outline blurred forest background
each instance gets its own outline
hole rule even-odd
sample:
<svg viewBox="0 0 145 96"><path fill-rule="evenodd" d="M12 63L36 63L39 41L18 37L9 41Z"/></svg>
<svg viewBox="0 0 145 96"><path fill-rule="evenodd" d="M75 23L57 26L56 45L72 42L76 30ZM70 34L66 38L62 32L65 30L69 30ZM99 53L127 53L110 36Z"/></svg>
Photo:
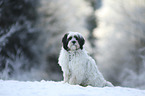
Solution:
<svg viewBox="0 0 145 96"><path fill-rule="evenodd" d="M115 85L144 89L145 89L145 0L0 0L0 79L7 80L12 79L25 81L26 80L53 80L57 81L62 80L62 72L58 64L58 59L59 53L61 49L61 39L65 32L72 31L76 31L82 33L86 39L86 43L85 48L96 61L98 66L100 70L103 74L106 79L110 81Z"/></svg>

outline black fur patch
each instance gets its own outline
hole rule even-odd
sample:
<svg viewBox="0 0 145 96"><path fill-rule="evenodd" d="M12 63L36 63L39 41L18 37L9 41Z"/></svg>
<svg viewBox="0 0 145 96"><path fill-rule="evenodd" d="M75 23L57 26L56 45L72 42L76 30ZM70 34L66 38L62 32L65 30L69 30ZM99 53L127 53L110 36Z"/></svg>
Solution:
<svg viewBox="0 0 145 96"><path fill-rule="evenodd" d="M62 39L63 47L64 49L68 51L68 47L67 44L68 46L68 42L67 39L68 33L66 33Z"/></svg>
<svg viewBox="0 0 145 96"><path fill-rule="evenodd" d="M83 37L81 36L77 36L78 38L77 37L80 47L80 49L83 49L83 45L85 44L85 41Z"/></svg>

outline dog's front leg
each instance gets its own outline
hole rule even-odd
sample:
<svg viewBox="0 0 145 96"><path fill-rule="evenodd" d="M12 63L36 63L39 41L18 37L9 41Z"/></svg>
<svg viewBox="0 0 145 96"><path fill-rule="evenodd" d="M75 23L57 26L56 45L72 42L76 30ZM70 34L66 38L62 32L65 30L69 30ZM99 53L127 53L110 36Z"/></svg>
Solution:
<svg viewBox="0 0 145 96"><path fill-rule="evenodd" d="M70 71L68 70L64 72L63 75L64 79L64 83L69 83L69 82L71 75Z"/></svg>
<svg viewBox="0 0 145 96"><path fill-rule="evenodd" d="M71 76L70 81L69 79L69 84L76 85L77 83L78 85L77 80L76 76Z"/></svg>
<svg viewBox="0 0 145 96"><path fill-rule="evenodd" d="M64 79L64 83L69 82L69 77L68 73L64 73L63 75Z"/></svg>

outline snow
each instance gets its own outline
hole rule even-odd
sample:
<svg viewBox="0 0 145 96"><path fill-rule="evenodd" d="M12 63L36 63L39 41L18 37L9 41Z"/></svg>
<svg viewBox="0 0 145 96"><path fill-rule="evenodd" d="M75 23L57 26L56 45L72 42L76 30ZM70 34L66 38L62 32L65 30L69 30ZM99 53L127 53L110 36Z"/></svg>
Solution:
<svg viewBox="0 0 145 96"><path fill-rule="evenodd" d="M145 90L134 89L132 88L116 87L105 87L103 88L87 86L89 87L82 87L78 85L71 85L66 83L64 84L63 82L45 81L43 80L39 82L37 81L31 82L33 81L25 81L27 82L22 81L6 80L8 81L0 80L0 96L145 96Z"/></svg>

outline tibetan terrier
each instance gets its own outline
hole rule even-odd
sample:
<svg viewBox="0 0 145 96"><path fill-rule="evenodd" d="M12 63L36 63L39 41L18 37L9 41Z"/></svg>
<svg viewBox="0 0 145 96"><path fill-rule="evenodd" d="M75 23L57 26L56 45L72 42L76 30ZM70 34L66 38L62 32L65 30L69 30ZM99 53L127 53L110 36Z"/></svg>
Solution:
<svg viewBox="0 0 145 96"><path fill-rule="evenodd" d="M80 33L76 32L67 32L62 39L62 43L63 45L60 54L59 58L59 62L58 62L61 67L63 72L64 82L66 82L70 84L76 85L77 84L83 86L87 86L87 85L100 87L109 86L113 86L110 82L106 81L103 76L98 69L97 64L96 66L95 60L88 55L86 51L83 47L83 46L85 43L85 41L83 37Z"/></svg>

